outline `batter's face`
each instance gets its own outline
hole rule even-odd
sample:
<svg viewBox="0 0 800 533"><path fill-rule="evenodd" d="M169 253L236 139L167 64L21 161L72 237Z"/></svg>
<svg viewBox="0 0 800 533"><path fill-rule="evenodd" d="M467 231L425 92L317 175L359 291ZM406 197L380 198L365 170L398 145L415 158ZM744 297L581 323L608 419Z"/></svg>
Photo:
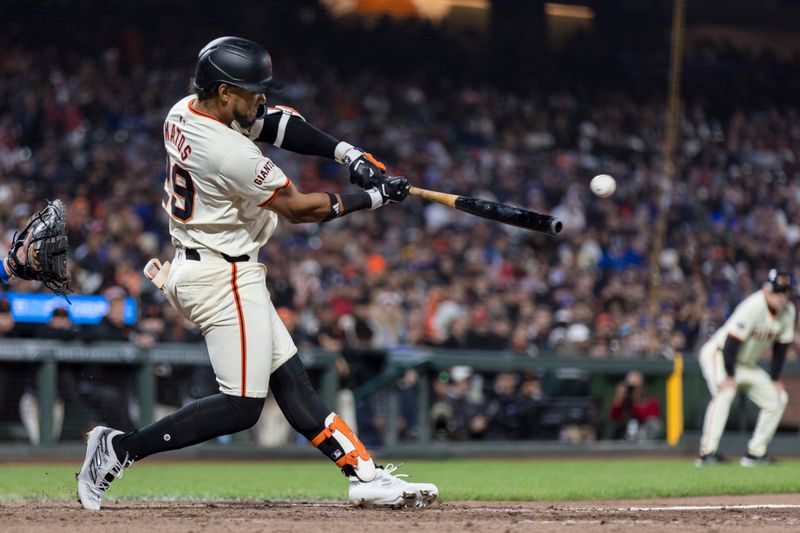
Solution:
<svg viewBox="0 0 800 533"><path fill-rule="evenodd" d="M266 100L264 93L256 93L236 87L230 87L229 92L229 98L227 103L231 108L232 118L237 121L242 128L250 128L254 123L256 119L258 107L264 104Z"/></svg>

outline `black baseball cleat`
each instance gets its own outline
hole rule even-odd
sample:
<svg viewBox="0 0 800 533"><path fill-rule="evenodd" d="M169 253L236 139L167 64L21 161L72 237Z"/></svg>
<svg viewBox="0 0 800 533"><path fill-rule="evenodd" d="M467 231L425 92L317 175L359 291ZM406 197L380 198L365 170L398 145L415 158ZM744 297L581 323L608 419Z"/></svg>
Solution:
<svg viewBox="0 0 800 533"><path fill-rule="evenodd" d="M711 465L728 463L727 461L718 451L713 453L704 455L699 455L695 462L695 466L700 467Z"/></svg>
<svg viewBox="0 0 800 533"><path fill-rule="evenodd" d="M749 453L748 453L740 459L740 465L744 467L751 467L768 465L773 464L776 462L775 458L766 454L762 456L755 456Z"/></svg>

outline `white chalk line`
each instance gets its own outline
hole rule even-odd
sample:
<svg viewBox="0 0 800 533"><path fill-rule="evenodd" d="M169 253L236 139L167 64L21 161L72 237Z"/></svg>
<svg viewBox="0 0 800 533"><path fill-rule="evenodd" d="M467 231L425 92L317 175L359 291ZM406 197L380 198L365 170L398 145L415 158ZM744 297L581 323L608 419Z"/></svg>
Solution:
<svg viewBox="0 0 800 533"><path fill-rule="evenodd" d="M641 506L623 507L563 507L557 506L550 508L532 509L528 508L498 507L478 507L470 509L492 513L507 513L513 515L522 515L544 511L593 512L641 512L664 511L696 511L719 510L747 510L770 509L800 509L800 504L765 504L731 504L709 505L689 505L655 506L645 507Z"/></svg>
<svg viewBox="0 0 800 533"><path fill-rule="evenodd" d="M712 510L724 510L731 509L736 510L759 509L793 509L800 508L800 504L742 504L738 505L680 505L672 506L640 507L618 508L615 510L624 511L679 511Z"/></svg>

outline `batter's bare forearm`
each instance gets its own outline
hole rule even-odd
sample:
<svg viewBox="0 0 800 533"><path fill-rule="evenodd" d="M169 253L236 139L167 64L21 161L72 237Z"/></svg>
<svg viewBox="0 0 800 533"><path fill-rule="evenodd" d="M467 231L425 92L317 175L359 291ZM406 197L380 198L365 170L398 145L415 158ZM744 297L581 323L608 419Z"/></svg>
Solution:
<svg viewBox="0 0 800 533"><path fill-rule="evenodd" d="M341 217L356 211L367 209L375 209L383 204L382 196L375 190L367 192L361 191L353 193L312 193L306 196L314 203L305 211L294 211L287 218L293 223L324 222Z"/></svg>
<svg viewBox="0 0 800 533"><path fill-rule="evenodd" d="M355 211L366 209L376 209L387 201L378 189L372 189L350 193L337 194L326 192L301 193L290 185L278 193L268 207L292 223L324 222L346 215Z"/></svg>
<svg viewBox="0 0 800 533"><path fill-rule="evenodd" d="M319 192L315 192L302 195L302 199L288 203L283 210L275 210L293 224L304 223L317 223L321 222L327 218L331 210L331 202L327 193ZM337 202L339 201L337 194Z"/></svg>

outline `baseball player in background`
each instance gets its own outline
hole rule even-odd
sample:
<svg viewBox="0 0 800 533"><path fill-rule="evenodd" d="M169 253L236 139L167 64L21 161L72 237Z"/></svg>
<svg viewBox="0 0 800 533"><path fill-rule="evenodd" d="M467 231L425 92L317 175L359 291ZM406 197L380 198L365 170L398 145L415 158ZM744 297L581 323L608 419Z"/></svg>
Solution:
<svg viewBox="0 0 800 533"><path fill-rule="evenodd" d="M279 215L293 223L324 222L364 209L373 209L406 199L410 187L406 177L387 177L384 166L368 154L313 127L294 109L286 107L265 108L266 95L275 91L270 54L257 43L237 37L222 37L211 42L199 52L194 81L194 93L175 104L166 117L163 131L168 163L162 206L170 216L170 235L177 252L162 286L171 305L201 328L221 393L194 401L155 423L128 433L100 426L89 432L85 461L78 476L78 494L84 509L98 510L109 484L134 462L156 453L181 448L251 428L260 417L269 388L292 427L338 465L349 479L349 501L358 504L423 507L437 500L438 488L430 483L409 483L392 474L394 466L378 467L350 427L325 405L311 385L293 341L272 304L265 284L267 267L258 262L258 253L275 230ZM269 158L265 157L253 141L269 143L294 152L328 157L348 166L351 182L365 189L349 193L301 192Z"/></svg>
<svg viewBox="0 0 800 533"><path fill-rule="evenodd" d="M788 402L788 396L780 379L788 348L794 339L796 308L788 299L793 286L792 277L786 269L771 269L763 287L738 304L726 322L699 351L699 362L712 396L706 411L699 455L696 464L701 466L725 461L717 451L729 414L730 408L738 390L742 389L760 410L754 433L748 444L747 451L740 461L741 466L754 466L771 462L770 457L766 454L767 448L775 433ZM769 347L773 349L769 374L757 365Z"/></svg>

